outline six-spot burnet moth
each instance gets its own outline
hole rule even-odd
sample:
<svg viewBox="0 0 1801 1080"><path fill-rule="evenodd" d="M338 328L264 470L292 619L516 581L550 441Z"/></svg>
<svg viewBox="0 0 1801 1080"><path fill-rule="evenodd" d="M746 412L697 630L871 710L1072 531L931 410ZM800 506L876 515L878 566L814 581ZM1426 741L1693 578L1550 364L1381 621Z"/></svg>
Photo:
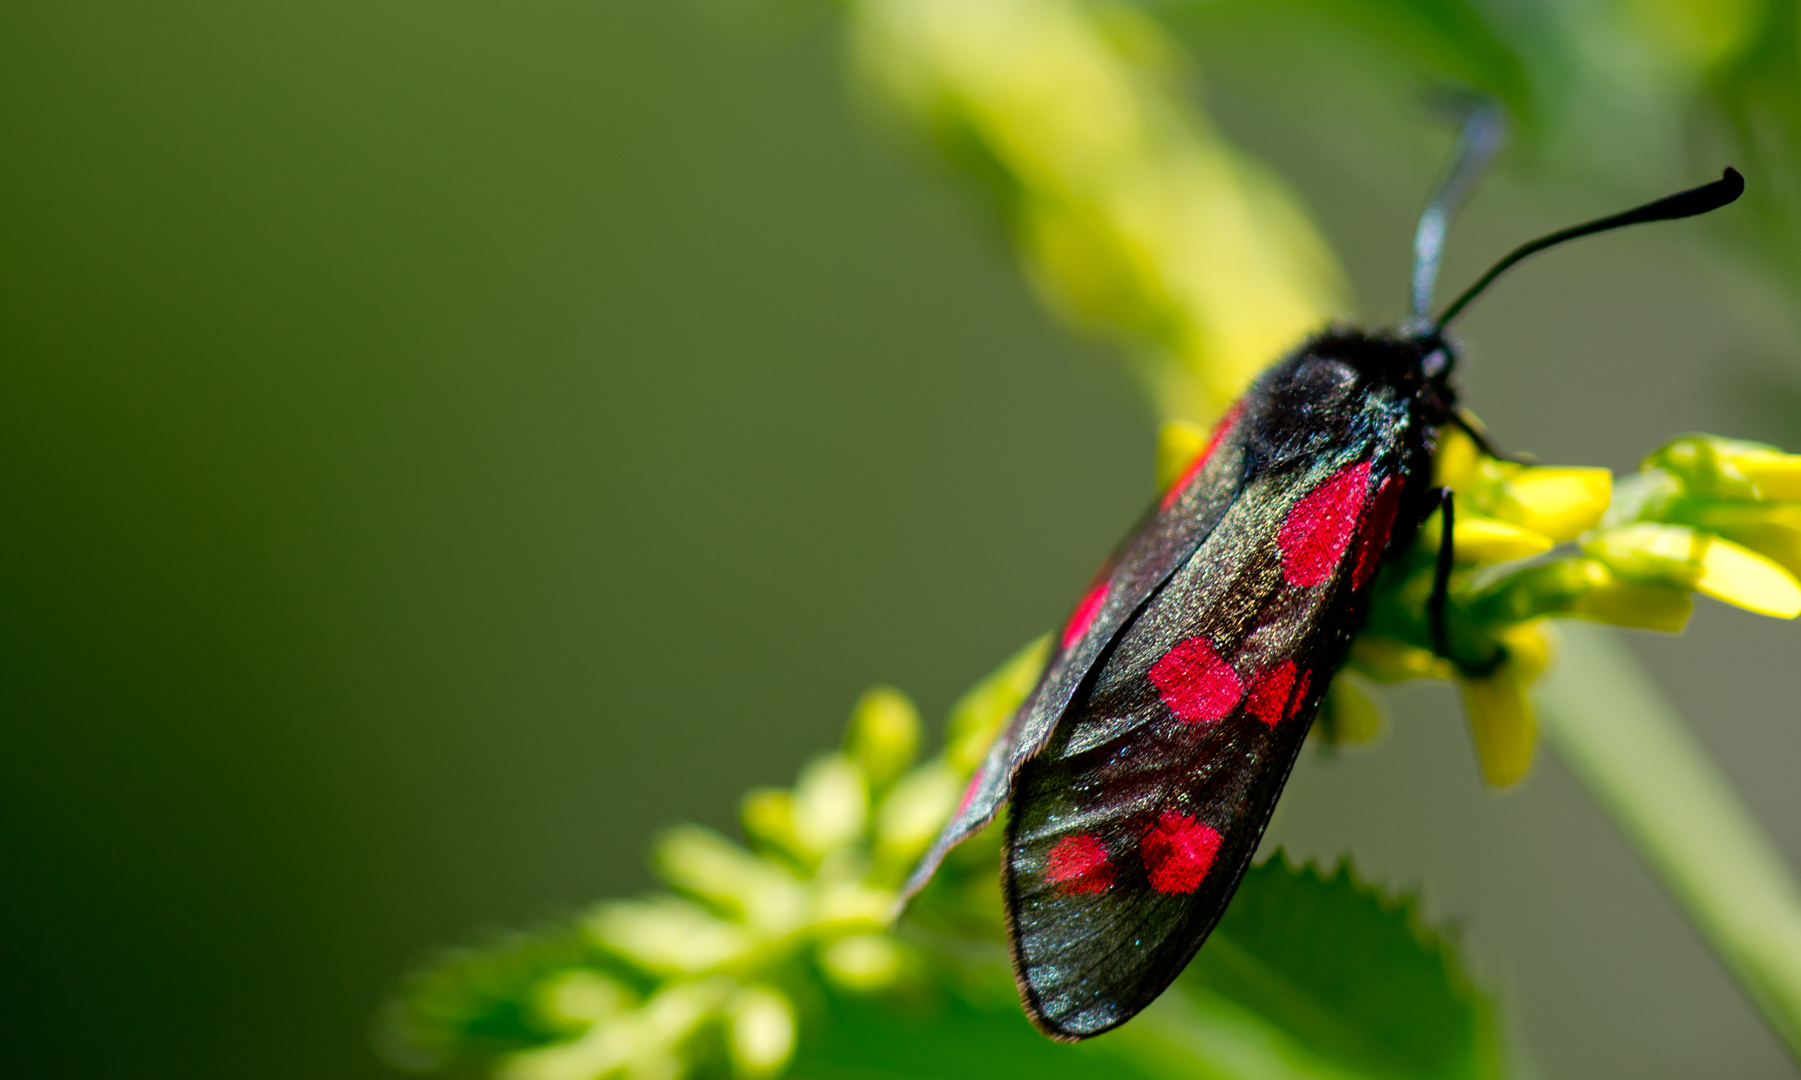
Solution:
<svg viewBox="0 0 1801 1080"><path fill-rule="evenodd" d="M1446 424L1468 429L1449 381L1457 356L1444 328L1473 298L1519 260L1568 239L1642 222L1688 217L1726 205L1744 190L1740 174L1526 244L1504 258L1434 319L1427 317L1447 218L1500 142L1500 117L1478 108L1464 128L1454 161L1422 217L1416 237L1411 319L1398 333L1328 328L1265 371L1217 426L1206 448L1106 562L1074 609L1037 687L995 742L948 824L907 883L909 897L928 881L949 849L980 830L1010 801L1001 875L1012 964L1025 1009L1036 1026L1056 1040L1081 1040L1122 1024L1154 1000L1186 966L1222 915L1250 861L1324 695L1366 613L1372 580L1385 556L1405 548L1433 508L1445 508L1431 621L1439 653L1471 675L1491 668L1501 657L1452 657L1444 634L1444 587L1451 559L1449 493L1431 486L1437 432Z"/></svg>

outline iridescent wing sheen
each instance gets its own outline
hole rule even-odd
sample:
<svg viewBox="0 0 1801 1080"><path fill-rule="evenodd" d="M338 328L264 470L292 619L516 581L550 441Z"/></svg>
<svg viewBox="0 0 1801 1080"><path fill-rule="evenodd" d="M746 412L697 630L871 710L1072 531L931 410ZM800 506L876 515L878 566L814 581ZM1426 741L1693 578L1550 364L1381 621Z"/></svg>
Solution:
<svg viewBox="0 0 1801 1080"><path fill-rule="evenodd" d="M1046 707L1055 711L1048 738L1012 772L1012 808L1002 875L1016 975L1029 1015L1047 1035L1081 1039L1121 1024L1153 1000L1186 965L1219 918L1250 861L1335 668L1341 664L1403 498L1411 430L1405 410L1389 410L1392 423L1363 426L1358 438L1334 438L1331 448L1248 469L1249 476L1192 551L1115 629L1092 676Z"/></svg>
<svg viewBox="0 0 1801 1080"><path fill-rule="evenodd" d="M1138 614L1147 600L1186 562L1228 510L1239 493L1246 455L1237 408L1221 419L1204 451L1139 523L1100 568L1060 634L1057 648L1036 688L992 744L983 764L971 779L957 809L902 891L903 900L924 887L951 848L988 825L1008 797L1013 776L1022 763L1042 748L1083 681L1110 650L1121 630Z"/></svg>

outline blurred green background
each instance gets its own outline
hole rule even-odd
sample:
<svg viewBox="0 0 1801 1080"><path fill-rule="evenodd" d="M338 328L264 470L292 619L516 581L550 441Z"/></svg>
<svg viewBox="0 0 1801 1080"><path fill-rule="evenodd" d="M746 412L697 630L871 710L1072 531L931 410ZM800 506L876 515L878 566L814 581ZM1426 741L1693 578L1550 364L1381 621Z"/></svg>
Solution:
<svg viewBox="0 0 1801 1080"><path fill-rule="evenodd" d="M727 828L744 787L787 780L871 681L902 685L930 714L1057 617L1151 493L1152 415L1120 366L1040 313L978 196L856 105L828 17L689 3L364 3L11 4L0 8L0 628L5 1071L18 1076L380 1077L369 1020L396 975L440 945L649 885L641 852L656 826L689 819ZM1462 925L1481 973L1500 988L1532 1062L1548 1077L1793 1076L1793 1066L1641 867L1549 755L1519 793L1483 792L1448 689L1395 693L1393 734L1377 751L1303 760L1271 835L1306 855L1354 851L1369 874L1423 887L1431 910ZM1671 433L1695 428L1801 445L1801 354L1787 300L1688 223L1592 241L1512 277L1467 318L1466 397L1505 444L1560 462L1628 467ZM1180 13L1221 126L1291 177L1341 252L1368 318L1400 313L1412 219L1449 138L1372 44L1290 7ZM1705 604L1683 639L1640 639L1645 655L1790 859L1801 861L1798 628ZM1445 279L1458 286L1518 239L1714 176L1625 138L1611 175L1503 169L1454 229Z"/></svg>

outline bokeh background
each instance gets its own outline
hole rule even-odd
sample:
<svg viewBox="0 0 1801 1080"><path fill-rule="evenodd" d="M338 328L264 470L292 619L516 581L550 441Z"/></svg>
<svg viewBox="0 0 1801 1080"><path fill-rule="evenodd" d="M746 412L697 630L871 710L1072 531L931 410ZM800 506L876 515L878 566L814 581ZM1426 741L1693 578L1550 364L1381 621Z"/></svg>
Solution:
<svg viewBox="0 0 1801 1080"><path fill-rule="evenodd" d="M828 12L666 2L113 3L0 6L0 935L0 1026L8 1075L53 1077L384 1077L370 1021L396 976L441 946L650 885L641 852L655 827L687 819L729 829L743 788L788 780L870 682L895 682L936 718L959 691L1058 619L1095 563L1151 496L1154 417L1109 347L1072 337L1040 310L980 196L847 86L840 39ZM1795 1069L1668 901L1552 758L1516 793L1483 791L1449 690L1425 686L1394 694L1391 736L1376 751L1303 759L1271 839L1424 892L1431 912L1461 926L1481 976L1500 990L1531 1067L1544 1077L1793 1077ZM1592 240L1513 276L1467 317L1466 397L1504 443L1548 461L1626 467L1672 433L1699 428L1801 446L1801 379L1791 293L1701 222ZM1222 128L1288 176L1342 254L1365 317L1400 314L1412 220L1449 141L1410 71L1343 26L1291 7L1219 4L1174 12ZM1784 852L1801 863L1800 629L1705 603L1685 636L1636 643ZM1555 151L1518 155L1486 186L1453 232L1445 279L1456 286L1521 238L1716 176L1706 139L1671 147L1620 102L1596 98L1587 129L1617 136L1609 169L1565 167Z"/></svg>

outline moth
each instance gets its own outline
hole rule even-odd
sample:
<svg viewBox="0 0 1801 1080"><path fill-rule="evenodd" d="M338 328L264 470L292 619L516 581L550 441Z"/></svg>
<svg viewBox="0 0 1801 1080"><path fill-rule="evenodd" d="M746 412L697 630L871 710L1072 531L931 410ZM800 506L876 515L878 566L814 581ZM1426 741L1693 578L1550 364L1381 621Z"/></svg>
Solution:
<svg viewBox="0 0 1801 1080"><path fill-rule="evenodd" d="M1325 693L1367 612L1372 582L1384 559L1405 550L1433 509L1444 507L1431 613L1435 649L1473 675L1502 657L1451 657L1443 622L1454 512L1447 491L1433 488L1433 454L1443 428L1460 426L1487 448L1459 411L1451 379L1458 358L1446 326L1507 269L1537 251L1592 233L1708 212L1737 199L1744 180L1731 168L1716 182L1533 241L1502 259L1434 319L1428 315L1447 218L1500 142L1499 115L1478 108L1464 127L1453 162L1422 217L1416 238L1411 319L1397 331L1327 328L1269 367L1218 423L1205 449L1107 560L1077 604L1035 689L994 743L954 814L905 887L909 897L929 880L949 849L987 826L1005 802L1010 808L1000 871L1010 951L1024 1010L1041 1032L1064 1042L1089 1038L1122 1024L1152 1002L1184 969L1220 919L1251 860Z"/></svg>

